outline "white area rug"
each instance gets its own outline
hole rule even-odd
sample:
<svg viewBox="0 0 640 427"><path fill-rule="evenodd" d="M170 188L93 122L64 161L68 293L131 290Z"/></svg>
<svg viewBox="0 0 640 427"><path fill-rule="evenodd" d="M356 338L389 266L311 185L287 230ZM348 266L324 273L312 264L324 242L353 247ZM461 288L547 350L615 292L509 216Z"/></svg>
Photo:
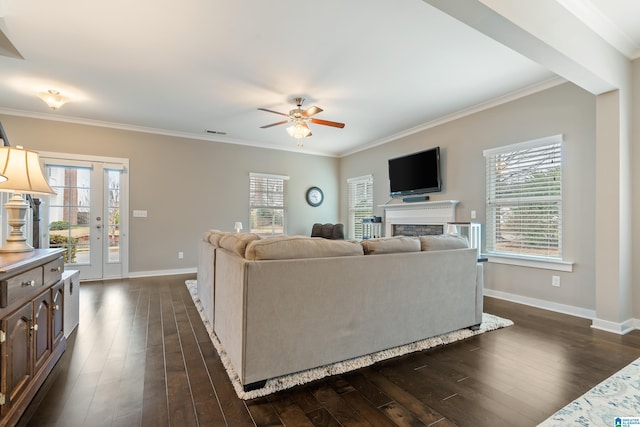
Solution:
<svg viewBox="0 0 640 427"><path fill-rule="evenodd" d="M245 392L231 363L222 345L215 334L211 324L204 314L201 303L197 294L197 281L187 279L186 284L212 341L222 361L233 384L238 397L245 400L257 398L332 375L340 374L368 366L386 359L447 344L489 331L513 325L513 321L489 314L484 313L480 329L474 332L469 329L463 329L417 342L344 361L268 380L263 388Z"/></svg>
<svg viewBox="0 0 640 427"><path fill-rule="evenodd" d="M557 412L538 426L545 427L561 427L572 426L595 427L640 427L640 358L633 362Z"/></svg>

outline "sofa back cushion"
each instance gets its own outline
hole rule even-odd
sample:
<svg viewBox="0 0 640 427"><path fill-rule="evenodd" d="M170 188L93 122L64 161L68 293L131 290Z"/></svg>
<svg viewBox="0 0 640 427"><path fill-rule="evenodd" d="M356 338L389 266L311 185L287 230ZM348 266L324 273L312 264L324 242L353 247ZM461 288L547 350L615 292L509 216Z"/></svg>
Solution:
<svg viewBox="0 0 640 427"><path fill-rule="evenodd" d="M202 240L205 242L209 242L209 237L213 234L215 234L219 232L219 230L214 229L210 229L206 231L205 231L202 236Z"/></svg>
<svg viewBox="0 0 640 427"><path fill-rule="evenodd" d="M397 237L377 238L365 240L361 241L365 255L396 253L407 252L421 252L421 243L418 238L401 236L395 236Z"/></svg>
<svg viewBox="0 0 640 427"><path fill-rule="evenodd" d="M463 236L451 235L446 235L433 235L421 236L419 237L422 251L447 250L469 248L469 244L467 238Z"/></svg>
<svg viewBox="0 0 640 427"><path fill-rule="evenodd" d="M345 256L363 255L363 248L359 243L346 240L332 240L302 236L285 236L253 241L246 246L245 258L249 260L273 260L292 259L315 258Z"/></svg>
<svg viewBox="0 0 640 427"><path fill-rule="evenodd" d="M253 241L260 240L260 236L256 234L250 233L224 233L219 239L218 246L228 250L240 256L244 257L247 245Z"/></svg>
<svg viewBox="0 0 640 427"><path fill-rule="evenodd" d="M216 247L220 247L219 242L222 236L226 235L231 233L227 232L226 232L215 229L212 229L205 232L204 236L203 236L205 241L207 241L212 245Z"/></svg>

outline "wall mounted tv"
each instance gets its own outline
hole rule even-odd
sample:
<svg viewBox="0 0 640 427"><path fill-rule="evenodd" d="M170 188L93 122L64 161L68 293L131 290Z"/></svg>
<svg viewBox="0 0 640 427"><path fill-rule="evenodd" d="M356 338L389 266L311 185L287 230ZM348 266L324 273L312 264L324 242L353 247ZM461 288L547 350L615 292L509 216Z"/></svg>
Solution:
<svg viewBox="0 0 640 427"><path fill-rule="evenodd" d="M442 184L440 170L440 146L426 150L388 160L390 191L391 197L395 197L411 195L417 195L441 191ZM427 196L424 200L428 200Z"/></svg>

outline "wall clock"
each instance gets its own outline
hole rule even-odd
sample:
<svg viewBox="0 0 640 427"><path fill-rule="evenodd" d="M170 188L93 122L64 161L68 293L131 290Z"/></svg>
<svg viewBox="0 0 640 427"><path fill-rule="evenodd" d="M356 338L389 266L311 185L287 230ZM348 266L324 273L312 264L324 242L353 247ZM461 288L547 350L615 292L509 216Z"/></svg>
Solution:
<svg viewBox="0 0 640 427"><path fill-rule="evenodd" d="M324 195L321 189L317 187L310 187L306 193L306 200L309 205L313 207L317 207L317 206L321 205L324 199Z"/></svg>

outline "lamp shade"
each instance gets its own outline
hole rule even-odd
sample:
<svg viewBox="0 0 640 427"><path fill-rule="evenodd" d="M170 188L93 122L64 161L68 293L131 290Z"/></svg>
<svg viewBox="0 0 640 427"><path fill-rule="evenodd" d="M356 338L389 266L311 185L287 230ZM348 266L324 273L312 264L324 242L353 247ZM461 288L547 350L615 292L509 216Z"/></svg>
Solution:
<svg viewBox="0 0 640 427"><path fill-rule="evenodd" d="M26 150L19 146L15 147L2 146L0 149L0 175L6 176L7 180L0 183L0 191L27 194L43 194L41 195L56 194L49 185L41 169L38 152Z"/></svg>
<svg viewBox="0 0 640 427"><path fill-rule="evenodd" d="M459 231L457 225L449 223L446 226L446 234L451 235L459 235Z"/></svg>

